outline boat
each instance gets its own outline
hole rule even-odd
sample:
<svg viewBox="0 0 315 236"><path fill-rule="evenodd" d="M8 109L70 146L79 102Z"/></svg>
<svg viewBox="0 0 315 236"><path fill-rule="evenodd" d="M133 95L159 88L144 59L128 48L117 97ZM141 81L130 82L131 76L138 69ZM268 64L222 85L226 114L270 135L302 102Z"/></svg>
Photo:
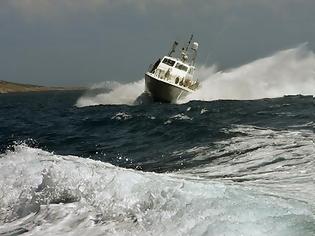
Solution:
<svg viewBox="0 0 315 236"><path fill-rule="evenodd" d="M195 71L195 62L197 55L197 51L199 46L197 42L192 42L193 34L186 46L182 48L178 56L173 56L174 54L176 55L176 47L178 46L178 42L174 42L170 51L167 56L158 59L155 63L150 65L148 70L145 74L145 92L149 94L152 97L153 101L167 103L175 103L189 94L195 92L199 87L199 81L192 79Z"/></svg>

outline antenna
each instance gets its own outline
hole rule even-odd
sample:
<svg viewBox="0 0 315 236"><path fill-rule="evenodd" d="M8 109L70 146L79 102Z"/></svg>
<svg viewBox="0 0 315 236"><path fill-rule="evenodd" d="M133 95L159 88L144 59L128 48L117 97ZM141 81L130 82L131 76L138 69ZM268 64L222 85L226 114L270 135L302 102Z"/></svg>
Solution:
<svg viewBox="0 0 315 236"><path fill-rule="evenodd" d="M176 41L175 40L170 51L168 54L168 56L172 56L170 55L175 52L176 46L177 48L178 42Z"/></svg>
<svg viewBox="0 0 315 236"><path fill-rule="evenodd" d="M189 41L186 47L186 50L187 52L190 45L193 38L193 34L192 33Z"/></svg>

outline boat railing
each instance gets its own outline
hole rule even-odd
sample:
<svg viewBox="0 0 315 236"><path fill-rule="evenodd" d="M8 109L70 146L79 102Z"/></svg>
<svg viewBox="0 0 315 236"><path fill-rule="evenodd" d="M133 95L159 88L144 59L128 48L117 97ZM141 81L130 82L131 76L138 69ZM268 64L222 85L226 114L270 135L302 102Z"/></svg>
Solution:
<svg viewBox="0 0 315 236"><path fill-rule="evenodd" d="M155 75L159 78L161 79L165 79L165 75L166 71L161 69L155 69L153 73Z"/></svg>
<svg viewBox="0 0 315 236"><path fill-rule="evenodd" d="M171 73L168 69L167 71L159 68L158 70L158 68L153 71L153 74L159 78L160 79L168 81L171 81L180 86L189 88L190 89L194 90L199 87L199 82L192 80L191 76L190 75L184 76L186 77L181 77L171 74Z"/></svg>

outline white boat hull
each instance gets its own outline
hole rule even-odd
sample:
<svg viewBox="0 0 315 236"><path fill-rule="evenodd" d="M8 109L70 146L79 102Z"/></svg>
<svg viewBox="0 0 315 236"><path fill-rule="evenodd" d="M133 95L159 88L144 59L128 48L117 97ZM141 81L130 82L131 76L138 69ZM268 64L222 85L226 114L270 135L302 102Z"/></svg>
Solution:
<svg viewBox="0 0 315 236"><path fill-rule="evenodd" d="M193 90L191 90L162 79L160 79L153 74L151 73L146 73L145 76L145 89L151 96L154 101L160 102L171 103L175 103L180 99L184 98L186 96L191 92L193 92Z"/></svg>

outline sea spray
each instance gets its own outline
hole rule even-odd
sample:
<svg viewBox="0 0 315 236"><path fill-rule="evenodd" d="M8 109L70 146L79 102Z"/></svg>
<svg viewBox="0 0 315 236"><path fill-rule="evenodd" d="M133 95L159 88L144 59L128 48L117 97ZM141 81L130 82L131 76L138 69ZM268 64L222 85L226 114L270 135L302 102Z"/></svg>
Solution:
<svg viewBox="0 0 315 236"><path fill-rule="evenodd" d="M105 104L113 104L117 105L122 104L132 105L137 98L144 90L144 79L126 84L121 84L117 82L105 82L94 85L91 88L88 92L78 99L76 106L81 107Z"/></svg>
<svg viewBox="0 0 315 236"><path fill-rule="evenodd" d="M26 232L30 235L66 235L70 232L74 235L80 234L89 235L242 235L313 235L314 219L312 209L304 202L269 195L254 188L247 188L211 181L184 180L181 176L162 174L148 173L120 168L108 164L74 156L67 156L57 155L38 149L30 148L22 145L15 147L15 150L0 155L0 194L1 198L0 207L0 235L22 234Z"/></svg>
<svg viewBox="0 0 315 236"><path fill-rule="evenodd" d="M201 100L205 101L221 99L230 99L243 100L280 97L287 95L294 95L298 94L309 95L315 95L315 56L313 52L309 50L304 44L299 47L278 52L271 56L261 59L255 61L232 70L219 72L214 73L213 67L208 68L203 66L199 69L199 73L201 81L201 88L194 93L185 98L182 102L187 102L193 100Z"/></svg>

